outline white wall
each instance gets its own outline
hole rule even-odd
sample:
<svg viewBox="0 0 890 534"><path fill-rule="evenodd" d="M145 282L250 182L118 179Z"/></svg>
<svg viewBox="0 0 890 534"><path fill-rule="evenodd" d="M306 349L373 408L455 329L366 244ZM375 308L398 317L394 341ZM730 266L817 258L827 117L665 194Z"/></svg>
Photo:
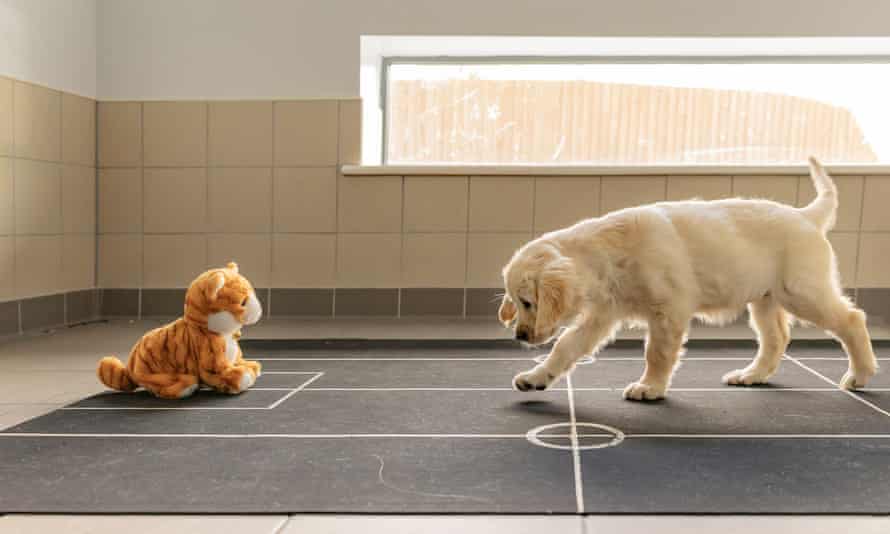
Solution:
<svg viewBox="0 0 890 534"><path fill-rule="evenodd" d="M346 97L359 95L359 35L512 35L539 36L890 36L890 3L886 0L609 0L149 0L98 0L98 87L100 99L219 99L295 97Z"/></svg>
<svg viewBox="0 0 890 534"><path fill-rule="evenodd" d="M7 76L92 98L96 98L96 68L97 11L96 0L0 0L0 75Z"/></svg>

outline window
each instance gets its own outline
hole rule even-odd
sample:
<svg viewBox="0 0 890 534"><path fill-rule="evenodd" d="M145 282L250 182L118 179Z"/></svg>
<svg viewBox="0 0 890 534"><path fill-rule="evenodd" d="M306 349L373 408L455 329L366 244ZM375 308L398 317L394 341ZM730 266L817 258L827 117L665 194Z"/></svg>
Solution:
<svg viewBox="0 0 890 534"><path fill-rule="evenodd" d="M386 164L602 164L606 165L689 164L799 164L812 154L830 163L890 163L890 62L877 57L669 57L637 57L582 59L413 58L393 59L385 63L383 115L383 157Z"/></svg>

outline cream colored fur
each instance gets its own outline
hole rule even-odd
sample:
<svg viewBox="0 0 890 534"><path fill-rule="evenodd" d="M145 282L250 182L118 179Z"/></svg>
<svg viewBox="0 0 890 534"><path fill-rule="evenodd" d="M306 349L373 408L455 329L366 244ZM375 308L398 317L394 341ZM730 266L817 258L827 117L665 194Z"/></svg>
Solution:
<svg viewBox="0 0 890 534"><path fill-rule="evenodd" d="M747 307L760 345L756 356L749 366L725 374L724 382L733 385L764 384L776 371L790 339L789 326L792 316L826 329L841 342L849 358L849 369L839 383L845 389L862 388L878 369L863 314L842 295L834 253L825 235L833 225L838 202L836 186L819 163L811 158L811 176L818 194L813 202L802 209L766 200L736 199L701 201L664 202L621 210L546 234L518 249L503 271L506 291L499 313L501 321L514 327L516 338L537 346L558 337L545 362L513 378L518 390L544 389L572 369L580 357L594 354L611 339L622 324L641 323L646 325L645 369L639 380L628 385L623 396L634 401L664 398L693 317L717 324L733 320Z"/></svg>

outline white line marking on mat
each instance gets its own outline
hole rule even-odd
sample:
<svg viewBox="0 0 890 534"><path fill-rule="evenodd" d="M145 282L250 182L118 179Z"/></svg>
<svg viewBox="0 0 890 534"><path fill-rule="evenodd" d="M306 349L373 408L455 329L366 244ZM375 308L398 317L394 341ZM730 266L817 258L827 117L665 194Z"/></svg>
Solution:
<svg viewBox="0 0 890 534"><path fill-rule="evenodd" d="M296 388L268 407L267 409L274 409L291 397L295 394L303 390L312 383L320 378L325 373L321 372L317 372L314 376Z"/></svg>
<svg viewBox="0 0 890 534"><path fill-rule="evenodd" d="M211 406L207 407L193 406L172 406L162 407L140 406L124 406L120 407L108 406L95 407L85 406L67 406L58 409L66 411L193 411L208 410L227 411L231 410L242 411L253 411L272 410L291 397L295 394L305 389L309 385L324 375L324 372L301 372L297 374L309 374L314 375L299 386L295 388L250 388L246 391L286 391L288 393L268 406L252 407L229 407Z"/></svg>
<svg viewBox="0 0 890 534"><path fill-rule="evenodd" d="M577 429L577 425L574 401L572 388L571 375L566 375L566 382L568 391L570 418L571 430L570 428L574 469L575 487L577 511L580 515L584 513L583 483Z"/></svg>
<svg viewBox="0 0 890 534"><path fill-rule="evenodd" d="M786 355L785 357L799 366L813 374L824 381L835 386L839 390L876 411L886 416L890 417L890 413L871 402L857 395L852 391L840 388L839 384L833 381L822 374L796 359Z"/></svg>
<svg viewBox="0 0 890 534"><path fill-rule="evenodd" d="M85 438L203 438L226 439L347 439L374 438L458 439L527 439L527 433L523 434L401 434L397 433L385 434L212 434L188 434L180 433L158 434L146 433L142 434L126 433L117 434L103 433L64 433L0 432L0 437ZM624 439L672 438L685 439L855 439L890 439L890 434L706 434L659 434L623 434ZM572 438L568 434L539 434L538 438ZM594 433L592 434L579 434L578 437L609 437L614 435Z"/></svg>

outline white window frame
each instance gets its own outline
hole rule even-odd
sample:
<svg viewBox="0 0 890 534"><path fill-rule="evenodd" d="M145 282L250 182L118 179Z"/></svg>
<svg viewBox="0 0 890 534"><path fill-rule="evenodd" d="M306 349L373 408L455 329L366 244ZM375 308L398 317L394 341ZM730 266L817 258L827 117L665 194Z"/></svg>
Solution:
<svg viewBox="0 0 890 534"><path fill-rule="evenodd" d="M632 37L610 38L588 38L425 36L361 36L360 92L363 103L362 132L363 151L361 167L379 167L385 172L387 79L389 67L398 63L427 64L557 63L789 63L890 63L890 38L642 38ZM430 167L466 167L460 164L440 165ZM883 165L865 164L861 167L887 167ZM637 168L632 163L626 168Z"/></svg>

